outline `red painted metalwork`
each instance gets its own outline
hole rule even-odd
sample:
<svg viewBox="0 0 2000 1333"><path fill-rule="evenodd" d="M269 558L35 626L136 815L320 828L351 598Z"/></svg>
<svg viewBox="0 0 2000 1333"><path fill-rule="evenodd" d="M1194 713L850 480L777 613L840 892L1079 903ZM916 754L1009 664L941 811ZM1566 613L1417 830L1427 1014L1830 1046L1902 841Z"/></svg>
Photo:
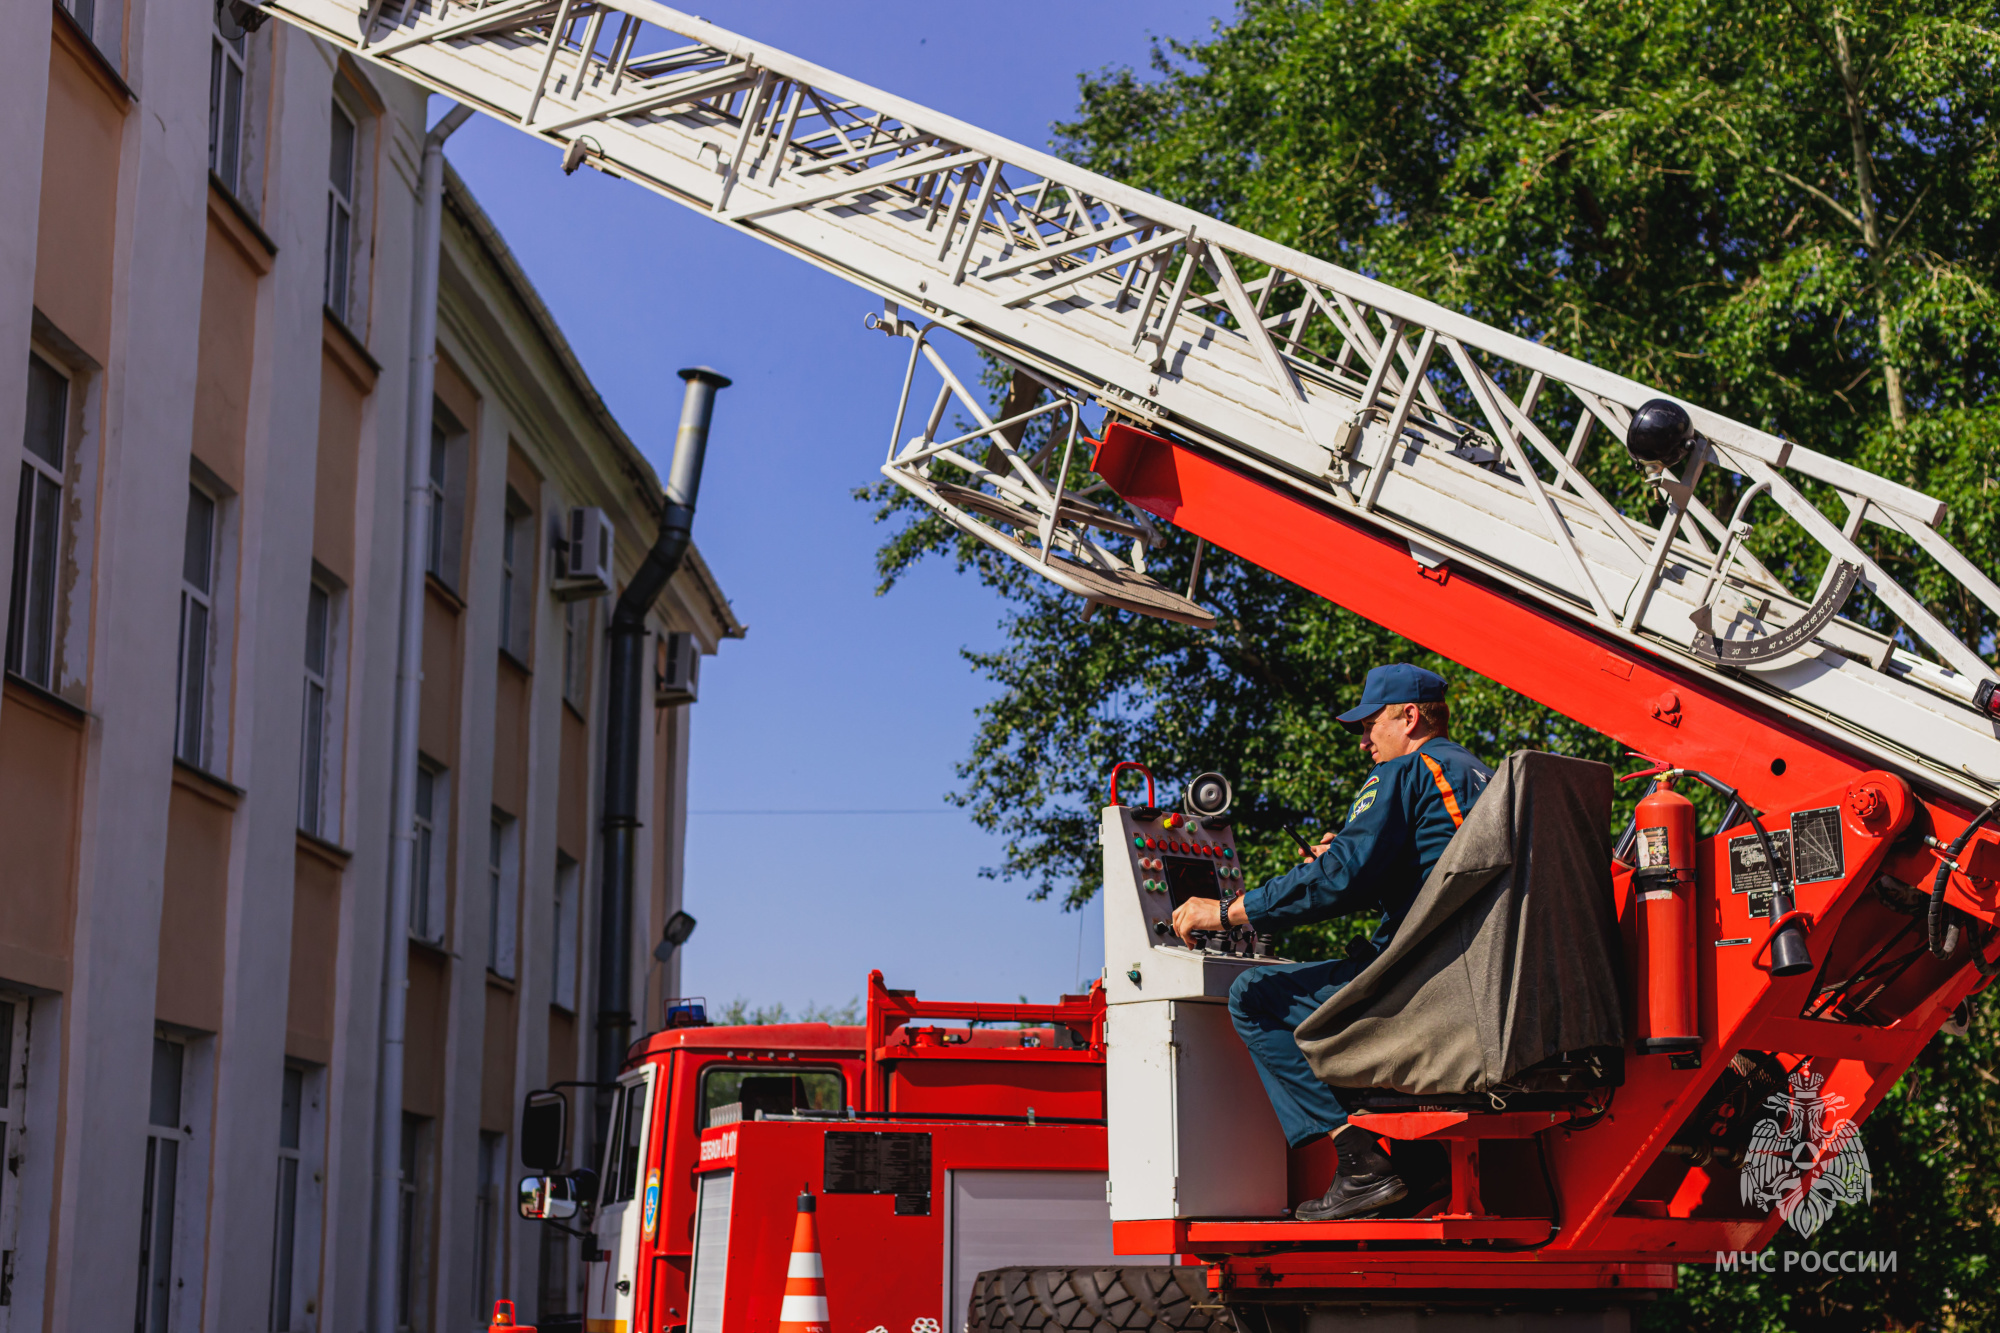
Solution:
<svg viewBox="0 0 2000 1333"><path fill-rule="evenodd" d="M1000 1115L1102 1120L1104 1001L1101 984L1093 981L1089 994L1066 996L1056 1005L974 1003L918 1000L912 991L890 990L878 969L869 975L865 1035L865 1111L963 1115ZM911 1026L921 1020L1047 1025L1034 1034L1036 1045L1024 1047L1022 1035L978 1027L953 1031Z"/></svg>
<svg viewBox="0 0 2000 1333"><path fill-rule="evenodd" d="M720 1169L737 1170L728 1285L731 1329L775 1326L800 1186L822 1193L824 1134L916 1130L933 1135L934 1200L940 1199L947 1169L1105 1170L1103 1000L1098 989L1051 1006L932 1002L887 987L879 970L869 976L867 1020L856 1027L819 1023L670 1029L652 1034L633 1047L627 1068L652 1064L659 1080L642 1173L661 1172L660 1223L640 1238L632 1330L664 1332L688 1321L699 1178ZM887 1196L822 1195L818 1212L832 1316L844 1328L859 1310L909 1306L900 1328L918 1317L935 1318L943 1255L942 1204L923 1217L897 1217ZM717 1067L772 1072L831 1071L840 1074L853 1119L745 1122L701 1129L702 1077ZM591 1281L608 1280L609 1264L592 1263Z"/></svg>
<svg viewBox="0 0 2000 1333"><path fill-rule="evenodd" d="M1879 873L1926 885L1937 858L1905 830L1950 838L1970 817L1955 798L1918 797L1900 775L1877 770L1806 726L1713 688L1698 674L1523 601L1476 572L1430 578L1401 543L1341 513L1177 442L1114 423L1097 449L1095 469L1132 504L1676 768L1706 772L1739 789L1775 829L1802 811L1814 828L1838 830L1838 872L1794 886L1816 967L1802 976L1773 978L1768 953L1773 923L1748 911L1749 894L1732 892L1728 843L1753 832L1747 824L1717 833L1692 847L1691 920L1675 957L1693 949L1694 1018L1704 1042L1696 1068L1674 1069L1672 1055L1628 1053L1626 1081L1602 1115L1560 1123L1514 1115L1356 1117L1390 1138L1445 1138L1456 1150L1452 1199L1432 1218L1316 1223L1121 1222L1119 1249L1173 1247L1209 1258L1217 1291L1249 1284L1272 1290L1366 1286L1482 1287L1671 1285L1671 1264L1768 1243L1779 1219L1738 1203L1734 1170L1710 1172L1664 1152L1739 1050L1772 1054L1786 1069L1810 1059L1858 1121L1869 1113L1961 999L1984 983L1968 950L1947 964L1923 955L1866 1001L1836 987L1902 921L1873 889ZM1490 1217L1478 1170L1480 1146L1509 1141L1533 1143L1554 1186L1541 1219ZM1665 978L1646 976L1629 867L1619 867L1615 884L1628 957L1640 979L1633 1007ZM1450 1229L1504 1226L1512 1239L1540 1230L1532 1248L1435 1255ZM1995 921L1996 878L1953 873L1947 901L1986 924Z"/></svg>
<svg viewBox="0 0 2000 1333"><path fill-rule="evenodd" d="M1700 1130L1695 1113L1737 1052L1767 1053L1788 1070L1809 1058L1857 1120L1865 1117L1962 998L1983 984L1969 947L1945 962L1931 956L1877 876L1926 885L1939 863L1925 836L1948 842L1970 817L1953 801L1926 798L1796 722L1717 690L1695 673L1520 600L1479 574L1418 565L1402 546L1343 515L1174 442L1114 425L1097 452L1098 471L1137 505L1677 768L1704 771L1739 788L1773 830L1800 814L1822 833L1825 866L1793 887L1816 967L1796 977L1770 975L1771 923L1731 883L1730 842L1752 833L1747 823L1677 850L1672 864L1690 871L1683 941L1661 955L1667 965L1694 957L1691 1018L1703 1042L1693 1068L1674 1068L1675 1055L1628 1049L1625 1081L1613 1095L1553 1112L1443 1110L1355 1116L1355 1124L1392 1139L1438 1141L1452 1156L1450 1197L1421 1216L1322 1223L1164 1218L1115 1224L1118 1253L1199 1259L1220 1299L1312 1300L1315 1293L1649 1292L1672 1287L1674 1264L1767 1244L1779 1221L1739 1202L1734 1170L1665 1151L1677 1135ZM726 1330L775 1324L798 1191L817 1193L831 1317L842 1326L956 1325L963 1312L937 1308L947 1242L941 1201L951 1170L1104 1171L1104 995L1100 989L1047 1006L930 1002L888 987L872 972L865 1024L680 1029L651 1035L631 1056L659 1070L646 1167L662 1172L661 1223L642 1238L633 1328L665 1333L685 1323L699 1180L732 1173ZM773 1119L699 1129L701 1077L715 1066L837 1070L850 1107L840 1119ZM888 1195L826 1192L827 1136L855 1132L931 1136L931 1206L900 1210ZM1947 901L1992 923L2000 890L2000 831L1986 830L1957 858ZM1613 881L1636 1014L1654 987L1630 866L1615 866ZM1324 1142L1291 1154L1292 1197L1319 1193L1334 1165ZM1902 947L1893 970L1878 967L1884 950Z"/></svg>
<svg viewBox="0 0 2000 1333"><path fill-rule="evenodd" d="M802 1186L816 1194L828 1306L835 1329L910 1329L923 1319L957 1329L964 1313L942 1310L941 1283L946 1253L946 1192L950 1172L974 1170L1105 1171L1105 1131L1100 1127L898 1120L892 1124L761 1122L708 1131L703 1142L716 1144L699 1169L701 1175L732 1171L728 1249L728 1299L723 1333L775 1328L783 1293L796 1198ZM827 1193L825 1140L832 1135L860 1132L928 1135L931 1161L930 1204L920 1216L901 1213L892 1195Z"/></svg>

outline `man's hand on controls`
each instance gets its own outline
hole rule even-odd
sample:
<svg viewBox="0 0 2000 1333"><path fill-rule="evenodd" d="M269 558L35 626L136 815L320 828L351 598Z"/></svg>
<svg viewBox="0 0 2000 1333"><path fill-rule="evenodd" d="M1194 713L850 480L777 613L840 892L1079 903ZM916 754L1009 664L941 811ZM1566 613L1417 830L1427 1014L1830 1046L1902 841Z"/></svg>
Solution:
<svg viewBox="0 0 2000 1333"><path fill-rule="evenodd" d="M1186 947L1194 948L1193 933L1198 932L1214 932L1220 929L1219 901L1213 898L1189 898L1173 912L1172 929ZM1230 923L1234 925L1249 925L1243 898L1239 896L1231 902Z"/></svg>

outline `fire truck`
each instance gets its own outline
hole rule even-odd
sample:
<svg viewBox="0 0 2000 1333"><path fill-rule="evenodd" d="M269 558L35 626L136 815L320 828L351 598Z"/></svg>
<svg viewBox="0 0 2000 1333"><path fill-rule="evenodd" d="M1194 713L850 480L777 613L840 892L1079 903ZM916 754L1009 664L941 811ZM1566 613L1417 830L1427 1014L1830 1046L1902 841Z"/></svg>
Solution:
<svg viewBox="0 0 2000 1333"><path fill-rule="evenodd" d="M1609 772L1555 755L1509 756L1507 803L1481 799L1392 945L1311 1023L1316 1061L1354 1058L1353 1033L1377 1021L1411 1023L1406 1048L1356 1072L1354 1122L1438 1166L1439 1193L1399 1215L1300 1223L1287 1208L1327 1184L1331 1149L1288 1151L1226 1012L1230 984L1272 958L1268 941L1230 931L1184 943L1166 927L1173 904L1233 888L1241 863L1225 780L1189 775L1177 800L1108 798L1102 813L1106 958L1101 984L1052 1006L948 1004L871 986L863 1026L667 1027L630 1046L596 1165L561 1169L567 1102L538 1094L523 1113L524 1211L587 1236L592 1330L736 1333L777 1327L800 1197L814 1201L831 1319L859 1333L977 1329L1333 1329L1366 1308L1434 1329L1534 1315L1578 1328L1625 1327L1633 1302L1672 1286L1676 1265L1768 1246L1800 1196L1859 1189L1843 1145L1917 1055L1994 974L2000 869L2000 688L1987 643L1940 607L2000 609L2000 585L1945 536L1943 502L1814 450L647 0L265 0L264 11L560 148L565 169L611 173L851 281L883 303L866 322L907 357L881 473L962 533L1102 610L1210 626L1199 561L1224 556L1258 565L1631 747L1654 786L1624 838L1609 836ZM1012 372L997 410L939 349L957 338ZM1615 1016L1616 1032L1568 1050L1515 1040L1560 1032L1570 1010ZM1193 578L1169 588L1146 568L1174 528L1197 543ZM1714 790L1723 813L1698 828L1687 790ZM1478 822L1489 864L1457 853ZM1486 988L1432 1003L1475 970ZM1452 931L1483 967L1450 965ZM1440 1081L1455 1052L1477 1074Z"/></svg>
<svg viewBox="0 0 2000 1333"><path fill-rule="evenodd" d="M785 1287L795 1202L802 1189L815 1197L828 1301L843 1327L958 1327L980 1272L1023 1257L1117 1265L1106 1206L1105 1005L1101 986L1051 1005L931 1002L887 987L877 971L869 976L863 1025L678 1026L655 1032L634 1047L618 1088L602 1171L530 1178L526 1211L562 1222L587 1216L590 1253L587 1323L633 1327L776 1328ZM559 1165L567 1105L560 1093L532 1094L524 1113L523 1154L548 1169ZM1170 1294L1183 1308L1202 1295L1199 1269L1178 1278L1157 1259L1154 1296Z"/></svg>

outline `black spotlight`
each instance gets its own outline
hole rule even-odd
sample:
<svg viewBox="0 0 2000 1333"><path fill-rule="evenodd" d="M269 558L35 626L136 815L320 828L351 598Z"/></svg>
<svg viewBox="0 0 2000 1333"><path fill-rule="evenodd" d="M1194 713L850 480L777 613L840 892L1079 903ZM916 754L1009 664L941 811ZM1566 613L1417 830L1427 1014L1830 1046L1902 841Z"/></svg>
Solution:
<svg viewBox="0 0 2000 1333"><path fill-rule="evenodd" d="M1627 433L1627 451L1636 461L1663 467L1673 467L1688 455L1694 438L1694 425L1685 409L1670 400L1654 399L1643 404L1634 415Z"/></svg>

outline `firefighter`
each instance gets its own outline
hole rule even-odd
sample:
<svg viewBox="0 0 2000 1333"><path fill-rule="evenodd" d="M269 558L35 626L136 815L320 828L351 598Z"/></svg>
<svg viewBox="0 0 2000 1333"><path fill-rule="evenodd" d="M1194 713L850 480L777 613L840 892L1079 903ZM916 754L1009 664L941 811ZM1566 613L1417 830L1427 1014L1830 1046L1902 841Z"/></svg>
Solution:
<svg viewBox="0 0 2000 1333"><path fill-rule="evenodd" d="M1325 1196L1297 1206L1299 1220L1331 1220L1374 1213L1401 1200L1409 1192L1374 1136L1347 1124L1347 1114L1333 1090L1314 1077L1293 1030L1386 948L1437 860L1492 775L1491 769L1450 737L1445 678L1410 664L1391 664L1369 670L1359 704L1338 716L1376 765L1362 785L1340 833L1327 833L1304 864L1231 901L1228 920L1265 932L1322 921L1359 911L1381 911L1381 923L1370 940L1357 939L1343 959L1257 968L1243 973L1231 988L1230 1013L1257 1066L1289 1145L1296 1148L1333 1134L1340 1166ZM1219 901L1196 897L1175 910L1173 927L1186 943L1194 932L1219 928Z"/></svg>

